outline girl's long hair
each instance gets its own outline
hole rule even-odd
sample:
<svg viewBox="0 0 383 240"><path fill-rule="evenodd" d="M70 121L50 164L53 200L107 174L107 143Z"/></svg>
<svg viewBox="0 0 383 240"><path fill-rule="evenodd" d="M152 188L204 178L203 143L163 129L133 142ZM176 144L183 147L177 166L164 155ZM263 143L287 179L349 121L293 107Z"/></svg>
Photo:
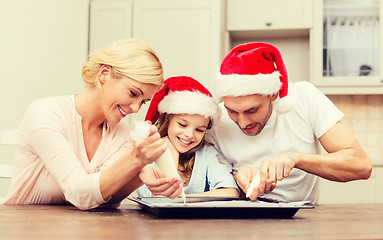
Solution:
<svg viewBox="0 0 383 240"><path fill-rule="evenodd" d="M212 144L206 141L204 136L202 140L197 146L184 153L180 153L179 158L178 171L182 173L185 177L186 178L185 183L187 186L190 180L194 165L195 159L195 152L200 149L206 145L212 145ZM172 114L162 113L159 118L159 119L156 124L161 137L164 137L168 135L168 129L170 121L174 115L175 114ZM207 129L210 129L212 125L212 121L210 120L208 124Z"/></svg>

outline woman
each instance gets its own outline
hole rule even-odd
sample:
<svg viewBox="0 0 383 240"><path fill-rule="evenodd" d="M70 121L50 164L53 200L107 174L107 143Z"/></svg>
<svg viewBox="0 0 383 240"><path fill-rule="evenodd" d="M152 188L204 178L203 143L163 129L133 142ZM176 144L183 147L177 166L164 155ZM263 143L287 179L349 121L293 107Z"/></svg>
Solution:
<svg viewBox="0 0 383 240"><path fill-rule="evenodd" d="M14 164L12 181L4 204L61 204L69 202L78 208L84 210L95 208L101 205L117 207L122 200L141 185L138 174L145 165L154 161L166 150L167 144L161 139L156 127L152 125L149 137L138 144L133 144L130 138L129 126L120 120L129 114L137 113L141 106L150 100L154 94L163 84L163 72L162 65L154 51L145 42L135 39L127 39L115 43L94 52L82 70L82 77L87 85L83 92L70 96L52 97L35 101L29 107L19 129L19 140L16 160Z"/></svg>
<svg viewBox="0 0 383 240"><path fill-rule="evenodd" d="M172 153L174 162L177 167L181 179L177 182L164 176L158 168L150 166L145 167L140 174L140 178L146 185L137 190L138 194L143 197L158 196L164 196L172 198L179 196L182 192L182 185L187 196L213 196L238 197L238 188L231 174L228 172L226 167L218 162L217 153L213 147L205 140L206 131L210 129L215 120L219 117L219 110L217 105L209 91L201 84L192 78L184 76L180 76L167 79L163 88L155 94L152 101L145 119L156 122L160 134L166 141Z"/></svg>

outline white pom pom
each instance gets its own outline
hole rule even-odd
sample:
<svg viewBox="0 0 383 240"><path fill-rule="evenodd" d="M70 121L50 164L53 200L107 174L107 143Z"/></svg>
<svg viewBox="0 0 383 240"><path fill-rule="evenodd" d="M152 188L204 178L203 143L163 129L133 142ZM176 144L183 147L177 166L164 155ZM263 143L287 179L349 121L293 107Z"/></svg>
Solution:
<svg viewBox="0 0 383 240"><path fill-rule="evenodd" d="M275 104L275 110L280 114L286 113L290 111L294 108L296 103L294 98L287 95L287 96L284 97L277 100Z"/></svg>
<svg viewBox="0 0 383 240"><path fill-rule="evenodd" d="M150 127L151 125L146 122L142 121L138 122L135 122L135 127L133 131L131 132L131 136L134 141L138 142L142 141L149 136L150 131Z"/></svg>

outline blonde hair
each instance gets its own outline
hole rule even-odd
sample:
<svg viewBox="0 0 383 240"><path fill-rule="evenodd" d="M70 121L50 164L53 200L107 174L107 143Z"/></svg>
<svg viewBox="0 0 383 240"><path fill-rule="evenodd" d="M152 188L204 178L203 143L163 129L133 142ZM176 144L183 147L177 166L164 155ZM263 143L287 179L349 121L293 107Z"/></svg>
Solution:
<svg viewBox="0 0 383 240"><path fill-rule="evenodd" d="M163 78L163 67L157 55L151 47L145 42L141 40L132 38L130 39L126 39L119 41L95 51L89 56L89 59L82 68L82 77L85 83L89 86L95 86L97 79L97 75L99 68L103 65L110 65L114 74L118 77L126 76L142 83L153 84L162 87L164 79Z"/></svg>

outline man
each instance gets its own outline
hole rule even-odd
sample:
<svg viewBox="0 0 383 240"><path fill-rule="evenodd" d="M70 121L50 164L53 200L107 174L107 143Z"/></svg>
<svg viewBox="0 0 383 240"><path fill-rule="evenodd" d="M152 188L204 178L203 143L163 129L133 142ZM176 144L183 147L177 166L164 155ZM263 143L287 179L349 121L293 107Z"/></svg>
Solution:
<svg viewBox="0 0 383 240"><path fill-rule="evenodd" d="M221 163L225 164L234 176L239 186L252 200L256 200L258 196L262 196L283 201L297 201L308 200L318 204L319 198L319 180L318 176L330 180L344 182L360 179L367 179L371 176L372 166L371 161L354 136L340 121L343 115L328 98L308 82L288 83L286 68L278 49L267 43L248 43L236 47L226 56L221 65L215 88L216 96L222 97L223 101L220 105L222 113L220 121L214 125L208 139L214 144L220 154ZM252 181L258 173L261 179L252 192L247 192ZM326 150L327 154L321 154L321 146Z"/></svg>

